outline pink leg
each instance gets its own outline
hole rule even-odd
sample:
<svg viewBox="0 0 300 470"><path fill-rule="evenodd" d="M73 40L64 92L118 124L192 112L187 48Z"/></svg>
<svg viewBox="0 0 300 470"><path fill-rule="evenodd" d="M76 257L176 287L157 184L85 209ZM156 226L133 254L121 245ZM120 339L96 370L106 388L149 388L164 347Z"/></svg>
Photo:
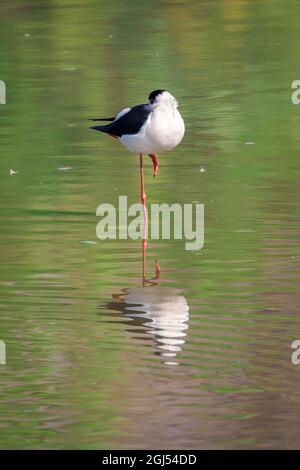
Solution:
<svg viewBox="0 0 300 470"><path fill-rule="evenodd" d="M160 276L161 270L160 266L157 260L155 260L155 275L154 277L149 279L145 277L146 259L146 249L144 250L143 248L143 286L148 285L149 285L153 286L158 284L160 280Z"/></svg>
<svg viewBox="0 0 300 470"><path fill-rule="evenodd" d="M149 280L146 277L146 270L147 248L147 234L148 218L146 204L146 197L144 181L143 154L140 154L140 167L141 189L141 199L144 209L144 233L142 241L142 259L143 281L143 285L144 287L147 283L151 285L155 285L157 280L159 280L160 276L161 269L156 259L155 262L155 277ZM157 157L152 154L149 155L152 160L153 164L154 176L156 176L158 169L158 164Z"/></svg>
<svg viewBox="0 0 300 470"><path fill-rule="evenodd" d="M141 153L140 155L140 167L141 189L141 201L143 205L144 211L144 233L142 241L143 263L143 285L145 285L146 280L145 276L146 268L146 261L147 241L146 237L147 227L147 216L146 201L146 197L144 181L143 155Z"/></svg>
<svg viewBox="0 0 300 470"><path fill-rule="evenodd" d="M157 156L153 154L149 154L149 156L152 160L153 166L153 177L155 177L157 175L159 166Z"/></svg>
<svg viewBox="0 0 300 470"><path fill-rule="evenodd" d="M144 184L144 177L143 160L143 156L144 155L140 154L140 169L141 187L141 201L144 207L146 204L146 196Z"/></svg>
<svg viewBox="0 0 300 470"><path fill-rule="evenodd" d="M148 240L144 239L142 241L142 249L143 257L142 261L143 277L143 286L147 285L146 284L146 267L147 249L147 241Z"/></svg>
<svg viewBox="0 0 300 470"><path fill-rule="evenodd" d="M153 279L158 279L160 278L160 274L161 270L160 266L157 260L155 260L155 278Z"/></svg>

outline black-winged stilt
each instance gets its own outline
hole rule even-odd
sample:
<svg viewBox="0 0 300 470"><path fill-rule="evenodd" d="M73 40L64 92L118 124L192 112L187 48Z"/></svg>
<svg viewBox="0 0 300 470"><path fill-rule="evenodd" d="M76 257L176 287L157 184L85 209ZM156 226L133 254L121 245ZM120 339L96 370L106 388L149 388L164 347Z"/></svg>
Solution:
<svg viewBox="0 0 300 470"><path fill-rule="evenodd" d="M152 159L154 176L155 177L158 171L158 162L156 153L171 150L177 146L181 141L183 137L185 129L184 122L177 108L178 104L175 98L166 90L156 90L150 93L147 104L142 104L122 109L115 117L107 118L91 119L94 121L111 121L111 124L90 127L92 129L106 133L117 139L132 152L140 154L141 199L144 207L146 202L146 197L144 181L143 155L147 155Z"/></svg>

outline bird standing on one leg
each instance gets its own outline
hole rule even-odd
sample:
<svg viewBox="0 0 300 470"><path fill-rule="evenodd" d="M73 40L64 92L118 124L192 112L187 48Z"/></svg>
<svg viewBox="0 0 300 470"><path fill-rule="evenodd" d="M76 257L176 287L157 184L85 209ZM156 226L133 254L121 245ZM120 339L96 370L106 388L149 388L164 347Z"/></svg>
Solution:
<svg viewBox="0 0 300 470"><path fill-rule="evenodd" d="M107 118L93 119L93 121L113 121L109 124L100 126L93 126L91 129L97 130L108 134L116 138L131 151L140 155L141 197L142 203L144 207L146 203L146 196L144 184L143 155L147 155L151 158L153 166L153 177L157 175L159 164L155 153L172 150L181 142L185 129L184 122L177 108L178 104L175 98L166 90L156 90L150 93L147 104L136 105L131 108L126 108L121 111L113 118Z"/></svg>

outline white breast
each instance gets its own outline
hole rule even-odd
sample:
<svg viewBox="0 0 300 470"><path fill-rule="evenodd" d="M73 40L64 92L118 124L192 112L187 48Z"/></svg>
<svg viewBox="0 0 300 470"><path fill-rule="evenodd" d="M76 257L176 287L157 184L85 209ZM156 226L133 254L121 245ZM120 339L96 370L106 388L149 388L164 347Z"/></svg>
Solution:
<svg viewBox="0 0 300 470"><path fill-rule="evenodd" d="M146 135L155 148L157 152L172 150L174 148L180 143L183 137L185 130L184 122L178 110L165 107L162 107L151 113L148 125L146 129Z"/></svg>
<svg viewBox="0 0 300 470"><path fill-rule="evenodd" d="M120 140L130 151L137 153L148 154L172 150L174 148L180 143L183 137L185 130L184 122L179 112L176 108L165 107L161 107L154 110L150 113L146 122L140 130L138 134L130 135L123 135Z"/></svg>

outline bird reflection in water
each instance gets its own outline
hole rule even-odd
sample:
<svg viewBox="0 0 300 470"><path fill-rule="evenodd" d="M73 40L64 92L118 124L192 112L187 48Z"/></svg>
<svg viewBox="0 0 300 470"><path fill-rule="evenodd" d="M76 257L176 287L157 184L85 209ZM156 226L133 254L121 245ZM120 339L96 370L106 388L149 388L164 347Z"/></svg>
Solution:
<svg viewBox="0 0 300 470"><path fill-rule="evenodd" d="M126 321L127 330L140 338L143 337L142 332L147 339L153 339L155 347L155 353L162 358L164 363L171 365L177 365L176 358L181 351L185 342L188 328L189 312L189 307L185 298L181 295L178 289L170 287L163 287L159 285L160 279L160 268L157 260L155 263L155 273L154 277L150 279L146 278L146 256L147 242L144 238L142 242L142 287L136 287L124 288L119 294L113 294L111 302L107 303L104 307L115 312L121 312L130 322Z"/></svg>
<svg viewBox="0 0 300 470"><path fill-rule="evenodd" d="M163 358L164 362L175 365L178 364L174 360L185 342L188 326L189 312L189 308L185 298L179 294L178 289L158 286L145 287L126 288L119 294L113 296L114 302L107 306L120 311L134 322L129 325L139 327L139 334L142 331L153 338L157 347L157 354Z"/></svg>

